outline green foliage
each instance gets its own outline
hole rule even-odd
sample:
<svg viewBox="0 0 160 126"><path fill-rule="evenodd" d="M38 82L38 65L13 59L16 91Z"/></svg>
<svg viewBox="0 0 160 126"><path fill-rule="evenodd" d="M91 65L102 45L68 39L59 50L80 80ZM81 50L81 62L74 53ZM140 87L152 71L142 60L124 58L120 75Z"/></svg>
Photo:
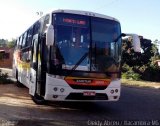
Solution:
<svg viewBox="0 0 160 126"><path fill-rule="evenodd" d="M17 40L13 39L10 41L4 39L0 39L0 47L6 47L13 48L16 42L16 41Z"/></svg>
<svg viewBox="0 0 160 126"><path fill-rule="evenodd" d="M7 47L12 48L15 46L16 41L17 40L13 39L7 43Z"/></svg>
<svg viewBox="0 0 160 126"><path fill-rule="evenodd" d="M160 82L160 67L159 67L154 64L150 64L144 71L142 74L142 78L143 80L152 81Z"/></svg>
<svg viewBox="0 0 160 126"><path fill-rule="evenodd" d="M139 74L132 72L134 71L128 71L130 72L123 73L122 76L123 79L127 79L136 80L141 80L141 76Z"/></svg>
<svg viewBox="0 0 160 126"><path fill-rule="evenodd" d="M130 67L126 64L125 63L122 67L122 78L125 79L138 80L140 80L141 76L140 74L134 72L132 67Z"/></svg>
<svg viewBox="0 0 160 126"><path fill-rule="evenodd" d="M123 56L122 63L122 78L137 80L141 80L140 79L147 81L155 81L160 82L160 67L157 66L156 63L157 60L160 60L160 57L158 53L158 50L155 44L151 43L151 41L146 39L141 39L141 47L143 51L144 52L140 54L136 54L133 50L131 45L131 41L125 40L123 41L123 45L122 58Z"/></svg>
<svg viewBox="0 0 160 126"><path fill-rule="evenodd" d="M2 39L0 39L0 47L6 47L6 42L7 44L8 40Z"/></svg>
<svg viewBox="0 0 160 126"><path fill-rule="evenodd" d="M2 73L1 69L0 72L0 84L8 84L13 83L12 80L11 81L8 77L8 74L6 73Z"/></svg>
<svg viewBox="0 0 160 126"><path fill-rule="evenodd" d="M132 67L136 65L141 66L145 64L148 64L150 62L150 58L154 55L154 51L152 51L152 47L153 43L152 45L151 40L143 39L141 39L141 47L143 51L143 53L138 53L134 52L132 45L132 40L128 39L124 40L123 41L123 51L122 49L123 60L122 64L126 63L128 65L131 67Z"/></svg>

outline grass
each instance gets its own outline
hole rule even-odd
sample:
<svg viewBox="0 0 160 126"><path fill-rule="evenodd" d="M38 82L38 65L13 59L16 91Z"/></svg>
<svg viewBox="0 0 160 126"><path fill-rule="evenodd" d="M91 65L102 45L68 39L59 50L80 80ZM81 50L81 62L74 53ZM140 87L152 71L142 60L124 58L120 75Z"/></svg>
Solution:
<svg viewBox="0 0 160 126"><path fill-rule="evenodd" d="M160 82L156 82L142 81L137 81L125 79L121 79L122 85L128 86L132 86L143 87L147 87L160 89Z"/></svg>

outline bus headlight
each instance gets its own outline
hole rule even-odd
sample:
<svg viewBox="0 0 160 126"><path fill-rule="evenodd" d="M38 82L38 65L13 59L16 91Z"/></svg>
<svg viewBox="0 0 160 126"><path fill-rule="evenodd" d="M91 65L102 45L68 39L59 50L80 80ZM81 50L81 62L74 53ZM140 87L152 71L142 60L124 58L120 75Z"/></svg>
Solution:
<svg viewBox="0 0 160 126"><path fill-rule="evenodd" d="M64 88L62 88L61 87L60 92L64 92Z"/></svg>
<svg viewBox="0 0 160 126"><path fill-rule="evenodd" d="M113 88L110 92L112 95L114 92Z"/></svg>
<svg viewBox="0 0 160 126"><path fill-rule="evenodd" d="M115 89L115 92L118 93L118 89Z"/></svg>
<svg viewBox="0 0 160 126"><path fill-rule="evenodd" d="M56 87L54 87L53 90L56 91L59 89Z"/></svg>

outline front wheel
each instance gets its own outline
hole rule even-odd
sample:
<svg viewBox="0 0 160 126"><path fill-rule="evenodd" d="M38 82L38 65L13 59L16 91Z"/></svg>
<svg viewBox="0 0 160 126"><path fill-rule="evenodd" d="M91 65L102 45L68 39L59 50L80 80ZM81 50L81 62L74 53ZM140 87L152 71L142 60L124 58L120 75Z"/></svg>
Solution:
<svg viewBox="0 0 160 126"><path fill-rule="evenodd" d="M39 105L43 105L47 103L46 102L43 97L38 95L38 94L33 95L35 96L31 96L32 99L35 103Z"/></svg>
<svg viewBox="0 0 160 126"><path fill-rule="evenodd" d="M16 86L20 88L24 88L25 87L22 83L17 80L16 85Z"/></svg>

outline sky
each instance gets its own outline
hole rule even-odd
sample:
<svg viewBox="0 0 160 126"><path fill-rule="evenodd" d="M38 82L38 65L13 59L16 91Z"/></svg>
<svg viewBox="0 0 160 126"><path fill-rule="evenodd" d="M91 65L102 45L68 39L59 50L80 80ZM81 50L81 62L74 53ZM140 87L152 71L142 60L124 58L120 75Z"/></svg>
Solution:
<svg viewBox="0 0 160 126"><path fill-rule="evenodd" d="M57 9L69 9L89 11L107 15L116 18L120 21L121 25L122 32L125 33L135 33L153 41L157 39L160 40L160 0L0 0L0 38L6 39L10 40L10 39L18 37L20 35L34 23L40 16L36 13L41 11L45 14L47 12Z"/></svg>

